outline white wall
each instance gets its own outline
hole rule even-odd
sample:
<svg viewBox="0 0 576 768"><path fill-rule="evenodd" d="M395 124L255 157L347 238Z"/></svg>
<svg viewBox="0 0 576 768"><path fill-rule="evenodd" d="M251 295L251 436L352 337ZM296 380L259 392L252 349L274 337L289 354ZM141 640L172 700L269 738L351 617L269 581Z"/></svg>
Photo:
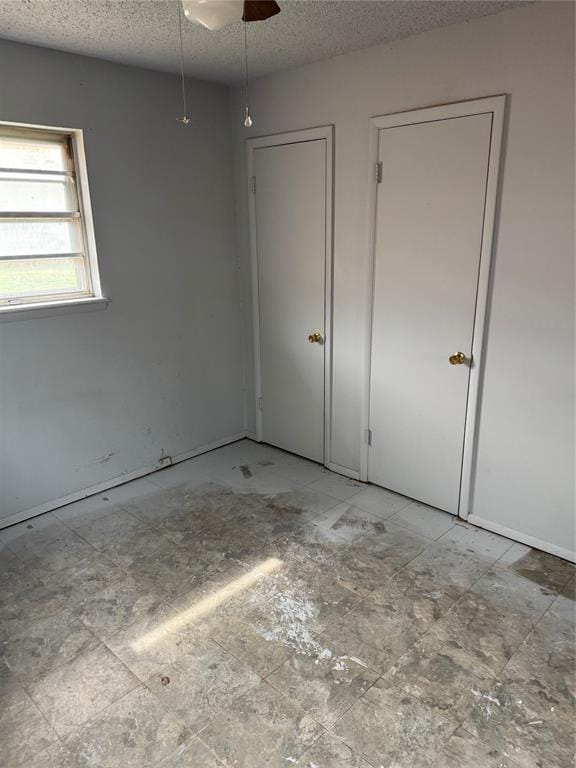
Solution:
<svg viewBox="0 0 576 768"><path fill-rule="evenodd" d="M233 110L239 236L246 306L250 308L244 138L328 124L335 124L335 195L333 439L331 461L355 471L360 467L360 374L366 276L366 206L368 183L368 125L370 116L504 93L510 94L500 219L497 235L484 393L480 425L473 513L493 527L516 530L522 539L565 555L574 550L574 186L574 6L570 3L544 2L256 80L251 87L251 109L255 125L248 131L242 128L242 88L234 91ZM249 317L245 317L245 353L250 362L252 353ZM249 426L254 429L253 399L249 396Z"/></svg>
<svg viewBox="0 0 576 768"><path fill-rule="evenodd" d="M192 124L185 128L175 121L182 111L177 77L0 40L0 119L84 129L96 238L104 292L112 301L106 311L27 320L0 324L0 520L111 479L158 464L161 456L176 456L243 430L243 415L237 268L235 253L229 94L225 87L194 81L188 83Z"/></svg>

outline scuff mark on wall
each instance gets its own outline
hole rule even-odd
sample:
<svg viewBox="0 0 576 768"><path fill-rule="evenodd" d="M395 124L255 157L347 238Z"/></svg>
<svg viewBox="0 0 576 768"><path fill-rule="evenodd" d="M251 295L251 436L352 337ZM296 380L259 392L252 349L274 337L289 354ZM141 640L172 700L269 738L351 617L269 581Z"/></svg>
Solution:
<svg viewBox="0 0 576 768"><path fill-rule="evenodd" d="M97 458L92 464L104 464L108 463L113 456L117 454L117 451L113 451L106 454Z"/></svg>
<svg viewBox="0 0 576 768"><path fill-rule="evenodd" d="M173 465L173 460L171 456L165 454L164 448L161 448L161 452L160 456L158 460L158 467L165 467Z"/></svg>

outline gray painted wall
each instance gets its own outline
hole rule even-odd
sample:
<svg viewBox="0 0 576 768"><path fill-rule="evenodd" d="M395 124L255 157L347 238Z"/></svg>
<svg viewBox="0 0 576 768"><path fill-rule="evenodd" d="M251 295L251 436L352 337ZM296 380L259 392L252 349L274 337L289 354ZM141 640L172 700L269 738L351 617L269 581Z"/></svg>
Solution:
<svg viewBox="0 0 576 768"><path fill-rule="evenodd" d="M84 129L96 238L104 293L112 300L106 311L41 318L0 324L0 519L157 463L161 456L181 454L243 430L241 345L234 222L229 95L226 87L189 80L190 127L175 122L181 111L177 77L0 40L0 119Z"/></svg>
<svg viewBox="0 0 576 768"><path fill-rule="evenodd" d="M473 513L503 531L514 531L525 541L567 554L574 548L574 5L567 2L544 2L358 52L257 80L251 86L251 110L255 125L247 132L242 126L242 88L235 90L232 113L236 137L235 151L239 240L247 311L245 316L246 360L252 361L245 155L245 138L329 124L335 124L334 374L333 380L332 461L354 471L360 467L360 378L367 268L366 251L368 170L368 128L370 116L504 93L511 94L499 226L497 233L485 383L480 425ZM249 428L254 429L252 369L249 364Z"/></svg>

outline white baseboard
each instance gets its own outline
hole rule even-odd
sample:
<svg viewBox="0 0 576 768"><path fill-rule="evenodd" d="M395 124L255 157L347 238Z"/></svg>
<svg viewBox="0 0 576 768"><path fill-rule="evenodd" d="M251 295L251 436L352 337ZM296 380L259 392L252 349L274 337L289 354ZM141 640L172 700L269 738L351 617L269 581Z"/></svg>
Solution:
<svg viewBox="0 0 576 768"><path fill-rule="evenodd" d="M348 477L355 480L359 480L359 472L343 466L336 464L332 462L326 462L325 467L330 470L341 475ZM254 441L259 442L255 433L251 432L247 432L245 436L247 438Z"/></svg>
<svg viewBox="0 0 576 768"><path fill-rule="evenodd" d="M0 530L7 527L83 499L148 475L165 468L247 437L245 432L240 432L235 434L172 457L167 457L159 462L110 479L51 501L44 503L33 508L16 513L0 520Z"/></svg>
<svg viewBox="0 0 576 768"><path fill-rule="evenodd" d="M7 527L121 485L154 473L165 468L245 438L256 440L255 434L243 431L220 439L156 463L102 482L98 484L20 512L0 520L0 530ZM572 562L576 562L576 553L572 551L472 514L468 518L467 522L490 531ZM330 470L358 481L361 473L328 461L326 465Z"/></svg>
<svg viewBox="0 0 576 768"><path fill-rule="evenodd" d="M472 514L468 517L467 522L473 524L497 534L502 535L513 540L554 555L572 562L576 562L576 553L565 548L550 543L515 530Z"/></svg>
<svg viewBox="0 0 576 768"><path fill-rule="evenodd" d="M359 471L353 470L347 467L342 466L331 462L327 462L325 466L330 470L341 475L348 477L355 480L360 480L360 475Z"/></svg>
<svg viewBox="0 0 576 768"><path fill-rule="evenodd" d="M325 467L330 470L341 475L348 477L355 480L359 480L359 472L343 466L330 462L326 462ZM259 442L255 433L251 432L247 432L245 436L247 438L254 441Z"/></svg>

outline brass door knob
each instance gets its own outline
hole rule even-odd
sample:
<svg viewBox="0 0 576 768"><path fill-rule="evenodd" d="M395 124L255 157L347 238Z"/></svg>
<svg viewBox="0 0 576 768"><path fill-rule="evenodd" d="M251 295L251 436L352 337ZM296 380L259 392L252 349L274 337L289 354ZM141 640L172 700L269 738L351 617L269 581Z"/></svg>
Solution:
<svg viewBox="0 0 576 768"><path fill-rule="evenodd" d="M452 365L461 365L466 363L467 361L466 355L462 352L458 352L449 356L449 363Z"/></svg>
<svg viewBox="0 0 576 768"><path fill-rule="evenodd" d="M308 339L309 343L322 343L323 339L322 335L319 332L315 332L308 335Z"/></svg>

